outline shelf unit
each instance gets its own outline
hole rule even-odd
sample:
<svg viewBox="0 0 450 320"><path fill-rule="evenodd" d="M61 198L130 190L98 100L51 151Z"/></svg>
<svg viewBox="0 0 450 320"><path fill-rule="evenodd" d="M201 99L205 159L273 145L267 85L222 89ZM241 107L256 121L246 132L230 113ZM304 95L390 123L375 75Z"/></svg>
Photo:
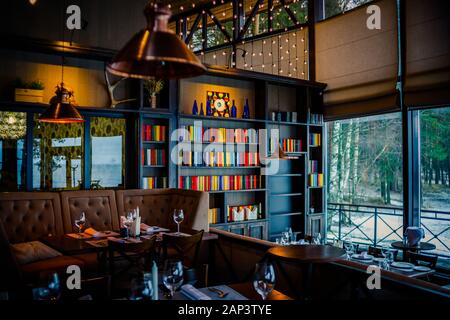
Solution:
<svg viewBox="0 0 450 320"><path fill-rule="evenodd" d="M320 170L324 170L322 147L309 147L310 133L320 133L323 140L323 124L309 124L308 120L311 112L322 113L322 91L325 85L309 82L290 80L279 81L263 76L250 78L243 76L233 77L215 72L206 76L180 81L178 85L178 104L177 121L178 129L182 126L191 126L195 123L207 128L215 128L267 130L278 129L280 133L280 139L296 139L302 141L302 149L287 153L297 159L279 161L279 171L274 175L262 175L263 169L267 168L263 162L257 166L241 167L237 166L223 167L178 165L177 170L177 179L186 176L229 175L245 175L256 174L260 176L262 183L261 188L255 189L220 191L210 191L210 208L219 208L218 222L210 226L235 233L273 241L287 228L292 228L294 232L305 234L315 230L310 218L310 205L314 206L315 216L319 212L324 212L324 188L309 188L307 182L309 174L308 169L309 160L320 158ZM199 107L202 102L205 109L207 90L229 93L238 108L237 118L222 118L191 114L192 105L195 98ZM260 204L262 209L258 220L228 222L226 211L228 206ZM272 112L297 112L297 122L270 120ZM251 119L241 119L243 100L249 99ZM235 144L235 148L242 147L247 150L254 145L259 148L258 144ZM210 143L201 141L197 150L204 150ZM265 142L266 146L271 145L268 136ZM264 152L267 157L271 155L266 149ZM214 143L217 148L225 144Z"/></svg>

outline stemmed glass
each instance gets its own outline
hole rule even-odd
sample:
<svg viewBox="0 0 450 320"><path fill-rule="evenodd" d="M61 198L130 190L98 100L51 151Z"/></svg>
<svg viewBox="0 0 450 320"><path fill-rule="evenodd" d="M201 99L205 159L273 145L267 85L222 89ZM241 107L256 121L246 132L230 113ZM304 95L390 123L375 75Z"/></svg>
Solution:
<svg viewBox="0 0 450 320"><path fill-rule="evenodd" d="M85 214L86 213L82 212L80 218L76 220L75 221L75 225L78 229L79 237L81 237L82 231L85 227L86 223L86 219Z"/></svg>
<svg viewBox="0 0 450 320"><path fill-rule="evenodd" d="M181 261L177 260L167 260L165 264L163 275L163 282L166 288L170 290L170 297L172 298L175 292L181 285L183 281L183 266Z"/></svg>
<svg viewBox="0 0 450 320"><path fill-rule="evenodd" d="M173 218L174 220L177 225L177 235L181 234L180 233L180 225L181 223L184 219L184 211L181 209L175 209L173 214Z"/></svg>
<svg viewBox="0 0 450 320"><path fill-rule="evenodd" d="M254 275L253 280L253 286L257 293L261 296L263 300L266 300L268 296L273 289L275 285L275 272L272 264L265 262L261 263L257 263L256 266Z"/></svg>
<svg viewBox="0 0 450 320"><path fill-rule="evenodd" d="M354 252L354 246L351 239L347 240L344 240L344 241L343 245L347 255L347 260L351 260L351 258Z"/></svg>
<svg viewBox="0 0 450 320"><path fill-rule="evenodd" d="M33 289L33 296L34 300L57 300L60 298L61 294L61 289L59 277L57 273L53 273L48 279L48 280L44 287L37 288Z"/></svg>
<svg viewBox="0 0 450 320"><path fill-rule="evenodd" d="M389 270L394 258L393 252L390 247L386 246L383 246L381 250L384 258L384 266L386 270Z"/></svg>
<svg viewBox="0 0 450 320"><path fill-rule="evenodd" d="M142 275L136 278L133 278L131 284L131 293L130 300L150 300L152 299L154 290L152 280L152 274L150 273L144 273L142 277Z"/></svg>
<svg viewBox="0 0 450 320"><path fill-rule="evenodd" d="M319 233L315 233L312 240L313 244L318 245L322 244L321 243L321 234Z"/></svg>

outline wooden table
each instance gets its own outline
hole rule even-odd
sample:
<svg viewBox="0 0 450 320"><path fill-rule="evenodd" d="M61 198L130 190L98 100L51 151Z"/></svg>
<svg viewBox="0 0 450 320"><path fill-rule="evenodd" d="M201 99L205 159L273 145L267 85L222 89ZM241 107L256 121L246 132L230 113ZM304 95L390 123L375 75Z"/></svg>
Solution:
<svg viewBox="0 0 450 320"><path fill-rule="evenodd" d="M70 237L66 235L60 235L58 236L45 236L41 238L42 242L56 250L66 255L74 255L99 252L107 250L107 247L97 247L90 244L86 241L95 240L100 240L103 238L78 239ZM202 241L207 241L219 239L217 234L204 232L203 236Z"/></svg>
<svg viewBox="0 0 450 320"><path fill-rule="evenodd" d="M406 256L406 252L409 251L415 252L436 250L436 246L433 244L425 242L421 242L418 246L409 246L403 243L403 241L397 241L391 243L391 246L396 249L401 250L402 250L403 254L402 258L405 262Z"/></svg>
<svg viewBox="0 0 450 320"><path fill-rule="evenodd" d="M294 293L299 291L295 288L281 265L276 262L281 261L285 261L303 264L307 264L307 272L305 276L305 292L298 295L303 296L304 300L309 300L312 287L313 265L317 263L326 263L338 261L345 255L345 250L333 246L323 245L292 245L288 246L278 246L270 248L267 252L269 260L274 260L277 264L280 271L287 279L291 289Z"/></svg>

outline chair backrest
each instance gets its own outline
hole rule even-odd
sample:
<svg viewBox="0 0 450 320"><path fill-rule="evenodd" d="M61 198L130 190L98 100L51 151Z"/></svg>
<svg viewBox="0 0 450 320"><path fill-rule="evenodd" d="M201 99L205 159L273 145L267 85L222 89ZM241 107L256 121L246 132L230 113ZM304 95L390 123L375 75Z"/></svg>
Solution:
<svg viewBox="0 0 450 320"><path fill-rule="evenodd" d="M413 252L408 251L407 253L406 251L406 260L407 260L411 263L420 265L424 265L429 267L433 269L435 268L437 263L438 257L435 255L421 254Z"/></svg>
<svg viewBox="0 0 450 320"><path fill-rule="evenodd" d="M179 236L167 234L163 234L163 250L164 258L167 258L168 252L168 248L173 248L175 251L176 258L182 260L184 265L189 268L195 268L197 265L199 252L202 239L204 231L202 230L190 236Z"/></svg>
<svg viewBox="0 0 450 320"><path fill-rule="evenodd" d="M117 212L115 193L113 190L86 190L84 191L69 191L61 192L62 212L65 229L66 233L73 232L77 232L77 229L73 222L79 218L82 212L84 212L87 220L87 227L91 227L99 231L110 230L119 230L119 218Z"/></svg>
<svg viewBox="0 0 450 320"><path fill-rule="evenodd" d="M39 240L41 237L49 235L60 235L64 234L64 230L61 212L60 198L58 193L46 192L13 192L9 193L0 193L0 219L3 223L8 241L12 244Z"/></svg>

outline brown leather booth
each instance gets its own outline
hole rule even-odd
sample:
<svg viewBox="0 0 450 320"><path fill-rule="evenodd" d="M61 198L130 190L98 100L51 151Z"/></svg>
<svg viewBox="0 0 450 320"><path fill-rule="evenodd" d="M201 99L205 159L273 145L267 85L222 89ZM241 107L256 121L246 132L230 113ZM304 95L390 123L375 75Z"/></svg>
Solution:
<svg viewBox="0 0 450 320"><path fill-rule="evenodd" d="M97 230L119 230L119 218L117 212L115 193L113 190L86 190L84 191L71 191L61 192L62 214L66 233L78 231L74 223L75 220L79 218L82 212L84 212L89 226Z"/></svg>
<svg viewBox="0 0 450 320"><path fill-rule="evenodd" d="M197 191L173 189L147 190L133 189L135 190L122 190L116 191L117 204L119 215L125 215L129 211L139 207L143 224L163 226L174 228L175 223L172 217L174 209L184 209L184 216L183 227L191 229L209 231L208 217L209 197L207 193Z"/></svg>
<svg viewBox="0 0 450 320"><path fill-rule="evenodd" d="M64 234L61 211L60 198L58 193L39 192L31 193L14 192L0 194L0 221L4 228L4 232L0 233L1 241L7 245L39 240L41 237L49 235L60 235ZM75 265L84 266L83 262L75 258L64 256L60 256L52 258L29 263L20 266L21 271L27 279L35 278L41 274L49 271L65 269L68 265ZM13 257L10 252L2 255ZM7 246L2 250L6 250Z"/></svg>
<svg viewBox="0 0 450 320"><path fill-rule="evenodd" d="M174 208L181 208L185 210L185 220L182 226L197 230L208 230L208 217L209 199L208 194L203 192L172 189L160 189L158 190L123 190L119 191L107 190L68 191L60 192L24 192L0 193L0 220L4 226L3 239L6 249L11 244L34 241L48 235L60 235L78 231L73 222L84 212L89 226L99 231L119 229L119 215L124 215L127 210L134 209L139 206L145 224L167 227L174 227L172 215ZM96 254L87 254L74 257L61 256L20 266L22 272L26 274L38 274L43 271L58 270L72 264L88 267L92 267L97 262Z"/></svg>

